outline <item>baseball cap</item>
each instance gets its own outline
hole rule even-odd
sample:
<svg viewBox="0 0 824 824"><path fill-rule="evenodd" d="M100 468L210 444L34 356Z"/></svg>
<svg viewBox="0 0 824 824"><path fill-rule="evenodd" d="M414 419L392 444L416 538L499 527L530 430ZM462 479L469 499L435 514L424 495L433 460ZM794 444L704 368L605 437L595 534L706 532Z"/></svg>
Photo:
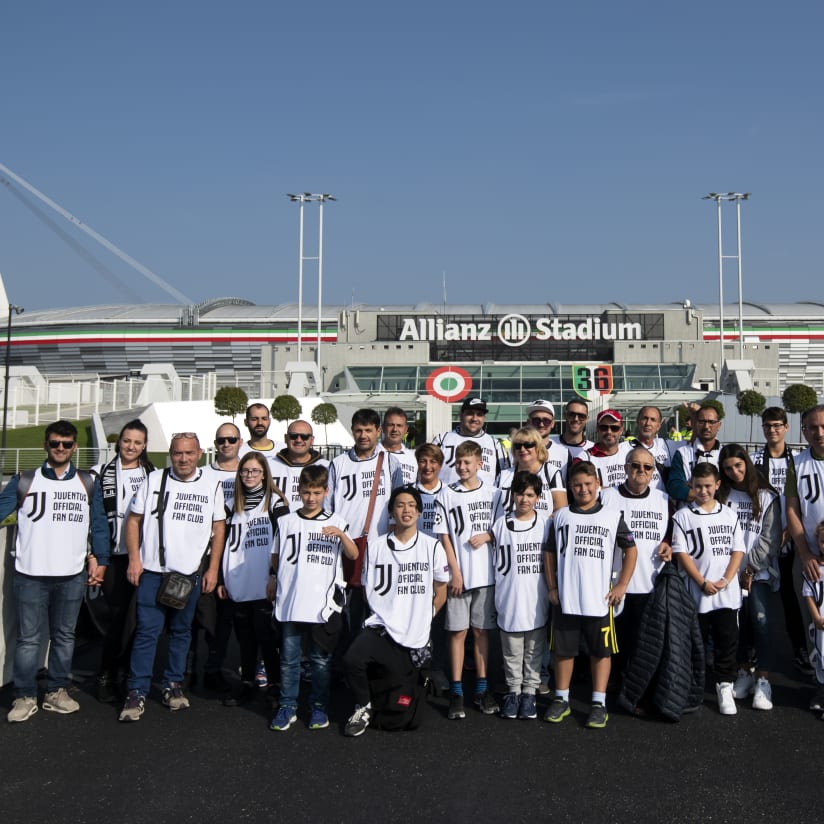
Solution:
<svg viewBox="0 0 824 824"><path fill-rule="evenodd" d="M542 399L538 399L528 406L526 410L526 415L529 416L535 412L543 411L555 418L555 411L553 405L549 401Z"/></svg>
<svg viewBox="0 0 824 824"><path fill-rule="evenodd" d="M473 398L468 398L464 400L461 407L461 412L470 410L486 414L488 410L485 402L481 398L475 397Z"/></svg>
<svg viewBox="0 0 824 824"><path fill-rule="evenodd" d="M599 413L596 420L599 425L604 418L610 418L614 419L617 423L623 423L623 419L621 414L617 411L612 409L606 409Z"/></svg>

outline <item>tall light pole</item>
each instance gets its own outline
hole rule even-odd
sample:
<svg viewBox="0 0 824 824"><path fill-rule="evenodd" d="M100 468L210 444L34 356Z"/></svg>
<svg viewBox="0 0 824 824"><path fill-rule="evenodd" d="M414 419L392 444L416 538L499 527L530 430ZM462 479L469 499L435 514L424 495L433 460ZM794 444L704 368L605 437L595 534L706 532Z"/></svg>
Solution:
<svg viewBox="0 0 824 824"><path fill-rule="evenodd" d="M741 201L749 199L751 193L741 193L737 192L717 193L712 192L701 199L716 201L717 211L718 252L719 274L719 314L720 336L720 358L719 369L723 369L724 359L724 320L723 287L723 260L731 258L736 258L738 263L739 353L739 358L743 360L744 352L743 315L743 290L741 244ZM735 202L737 219L737 249L735 255L723 255L721 207L722 201Z"/></svg>
<svg viewBox="0 0 824 824"><path fill-rule="evenodd" d="M300 210L299 229L299 271L298 294L298 362L301 362L302 348L303 290L303 265L305 260L316 260L318 264L318 302L316 363L320 370L320 352L322 325L322 288L323 266L323 206L328 201L336 201L335 197L327 193L319 194L305 192L300 194L286 194L290 201L299 203ZM316 257L304 256L304 203L319 202L319 220L318 253Z"/></svg>
<svg viewBox="0 0 824 824"><path fill-rule="evenodd" d="M7 434L8 396L9 390L10 364L11 331L12 319L13 313L18 315L24 312L24 308L10 303L8 307L7 334L5 357L4 400L3 412L2 435L0 446L0 482L2 482L3 475L5 467Z"/></svg>

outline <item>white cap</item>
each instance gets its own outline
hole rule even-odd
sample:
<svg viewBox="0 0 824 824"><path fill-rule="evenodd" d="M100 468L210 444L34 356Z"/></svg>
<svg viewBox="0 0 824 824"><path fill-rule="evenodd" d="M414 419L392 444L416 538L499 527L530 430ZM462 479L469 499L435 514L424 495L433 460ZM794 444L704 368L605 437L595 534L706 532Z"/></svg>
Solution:
<svg viewBox="0 0 824 824"><path fill-rule="evenodd" d="M538 399L527 407L526 411L526 415L529 416L535 412L542 411L546 412L555 418L555 411L553 405L549 401L542 399Z"/></svg>

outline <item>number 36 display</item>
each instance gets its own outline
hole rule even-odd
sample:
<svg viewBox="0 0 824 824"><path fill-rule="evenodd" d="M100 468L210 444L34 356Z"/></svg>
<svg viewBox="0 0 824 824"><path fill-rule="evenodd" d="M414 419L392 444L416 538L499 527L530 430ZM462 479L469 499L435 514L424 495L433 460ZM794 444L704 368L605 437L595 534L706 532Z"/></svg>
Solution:
<svg viewBox="0 0 824 824"><path fill-rule="evenodd" d="M608 364L595 365L587 364L571 365L573 390L581 397L588 401L592 401L598 396L611 394L613 390L613 376L612 365Z"/></svg>

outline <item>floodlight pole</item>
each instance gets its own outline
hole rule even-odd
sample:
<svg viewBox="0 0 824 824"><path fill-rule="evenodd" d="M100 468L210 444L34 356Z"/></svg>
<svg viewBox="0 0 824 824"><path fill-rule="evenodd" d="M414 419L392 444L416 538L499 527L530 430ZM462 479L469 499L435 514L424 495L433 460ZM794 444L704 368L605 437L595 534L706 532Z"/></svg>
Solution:
<svg viewBox="0 0 824 824"><path fill-rule="evenodd" d="M7 432L8 399L10 376L10 356L12 319L13 313L18 315L24 312L24 308L13 304L8 304L7 335L5 357L4 396L3 410L2 437L0 441L0 484L4 475L6 454Z"/></svg>

